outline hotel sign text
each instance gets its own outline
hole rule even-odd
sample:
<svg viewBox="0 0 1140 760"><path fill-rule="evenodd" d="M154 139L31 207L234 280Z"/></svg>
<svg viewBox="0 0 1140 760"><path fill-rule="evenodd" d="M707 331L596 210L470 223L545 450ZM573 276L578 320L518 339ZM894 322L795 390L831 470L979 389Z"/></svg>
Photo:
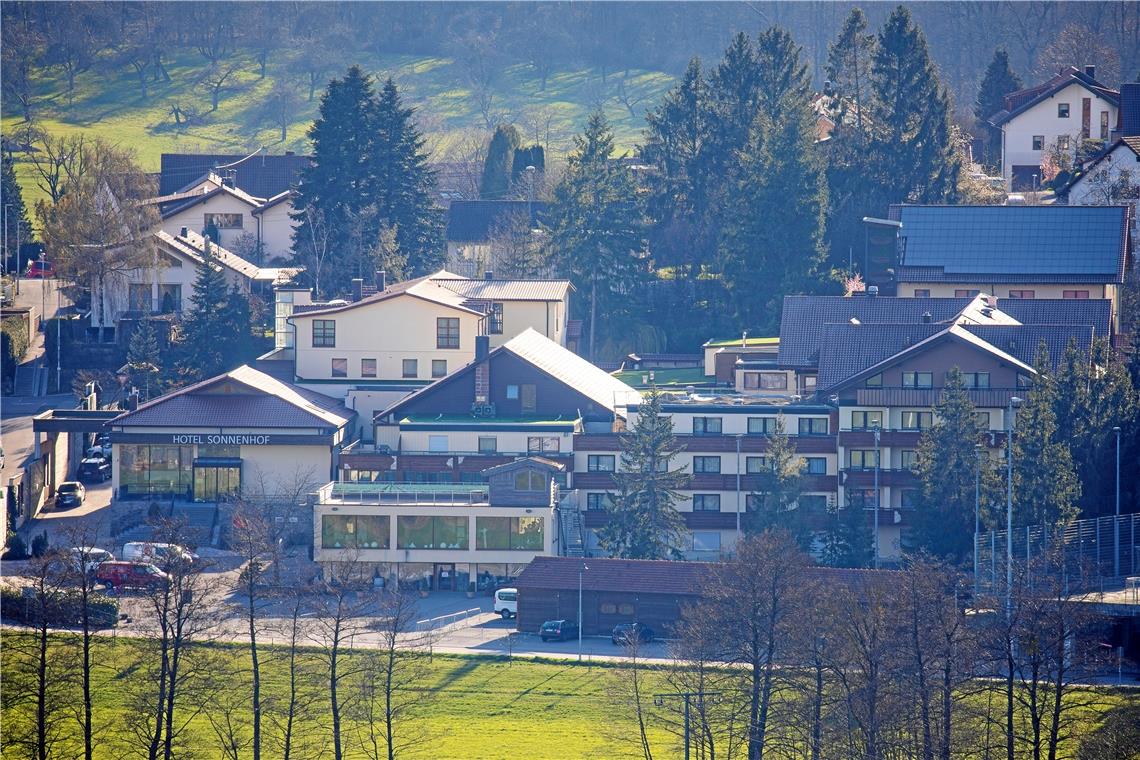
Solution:
<svg viewBox="0 0 1140 760"><path fill-rule="evenodd" d="M272 441L272 436L268 435L244 434L172 434L171 443L181 445L269 445Z"/></svg>

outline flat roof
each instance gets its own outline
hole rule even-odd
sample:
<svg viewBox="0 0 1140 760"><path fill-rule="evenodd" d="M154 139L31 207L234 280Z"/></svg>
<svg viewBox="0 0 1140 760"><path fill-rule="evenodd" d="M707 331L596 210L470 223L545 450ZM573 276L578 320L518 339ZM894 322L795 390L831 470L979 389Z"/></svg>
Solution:
<svg viewBox="0 0 1140 760"><path fill-rule="evenodd" d="M435 505L446 506L457 504L489 504L488 484L484 483L349 483L333 481L320 488L317 493L319 503L324 504L401 505L405 504L427 506Z"/></svg>
<svg viewBox="0 0 1140 760"><path fill-rule="evenodd" d="M743 340L739 338L733 339L717 339L706 342L703 347L708 348L731 347L741 347L742 341L745 347L765 346L772 345L774 346L779 344L779 336L773 337L750 337Z"/></svg>
<svg viewBox="0 0 1140 760"><path fill-rule="evenodd" d="M612 373L613 377L635 388L647 388L651 386L671 386L710 385L715 383L715 378L706 376L702 367L681 368L628 370L619 371ZM647 378L652 373L653 379L647 382L643 382L642 378Z"/></svg>

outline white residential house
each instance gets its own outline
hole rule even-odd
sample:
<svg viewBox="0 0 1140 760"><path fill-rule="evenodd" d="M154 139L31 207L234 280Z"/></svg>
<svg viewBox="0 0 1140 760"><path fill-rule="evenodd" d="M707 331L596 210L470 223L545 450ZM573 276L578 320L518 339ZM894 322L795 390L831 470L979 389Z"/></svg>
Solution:
<svg viewBox="0 0 1140 760"><path fill-rule="evenodd" d="M1069 205L1129 205L1132 209L1132 236L1135 241L1140 231L1140 220L1136 219L1140 200L1140 135L1121 138L1107 150L1084 167L1081 173L1075 177L1059 195L1066 199Z"/></svg>
<svg viewBox="0 0 1140 760"><path fill-rule="evenodd" d="M218 230L218 244L229 250L243 252L248 258L257 260L256 252L260 250L262 262L291 257L293 231L296 224L291 218L293 191L286 190L270 198L255 197L235 186L232 181L211 172L182 188L176 193L155 199L161 206L162 230L177 235L183 227L201 234L211 225Z"/></svg>
<svg viewBox="0 0 1140 760"><path fill-rule="evenodd" d="M1002 175L1011 190L1030 190L1041 185L1041 166L1043 157L1050 149L1074 155L1083 139L1109 141L1119 126L1120 93L1095 79L1095 66L1086 66L1083 71L1071 66L1063 69L1047 82L1006 95L1004 109L990 117L989 122L1002 130Z"/></svg>

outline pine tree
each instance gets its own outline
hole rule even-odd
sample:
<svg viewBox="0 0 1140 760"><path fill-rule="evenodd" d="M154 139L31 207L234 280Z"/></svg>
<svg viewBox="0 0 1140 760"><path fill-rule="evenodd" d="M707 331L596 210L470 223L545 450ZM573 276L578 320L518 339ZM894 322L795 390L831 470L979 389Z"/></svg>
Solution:
<svg viewBox="0 0 1140 760"><path fill-rule="evenodd" d="M632 296L642 275L643 213L632 176L626 166L610 158L613 151L613 134L604 115L599 111L590 116L584 134L574 138L575 149L569 157L566 174L555 190L553 203L549 211L550 242L557 266L573 283L586 302L587 354L592 359L597 357L598 341L628 330L636 309Z"/></svg>
<svg viewBox="0 0 1140 760"><path fill-rule="evenodd" d="M480 183L480 198L484 200L496 200L508 198L510 191L513 161L521 140L518 130L512 125L499 125L495 130L489 144Z"/></svg>
<svg viewBox="0 0 1140 760"><path fill-rule="evenodd" d="M1076 517L1081 488L1075 470L1068 442L1056 440L1057 426L1056 410L1058 393L1056 379L1051 371L1048 353L1042 342L1035 360L1037 374L1024 404L1017 413L1013 450L1014 499L1014 526L1059 524Z"/></svg>
<svg viewBox="0 0 1140 760"><path fill-rule="evenodd" d="M144 400L160 394L161 390L158 380L161 369L161 353L156 333L150 320L144 319L137 324L128 344L127 364L135 378L143 381Z"/></svg>
<svg viewBox="0 0 1140 760"><path fill-rule="evenodd" d="M721 251L726 285L733 294L738 327L770 331L778 329L783 295L808 291L824 258L823 239L827 193L824 173L815 144L815 116L810 104L810 77L800 59L800 51L786 31L772 27L758 37L754 52L759 93L756 101L759 109L747 147L740 154L740 174L735 186L733 212L726 221Z"/></svg>
<svg viewBox="0 0 1140 760"><path fill-rule="evenodd" d="M981 505L994 504L998 487L997 476L987 455L979 456L977 444L982 443L984 427L979 421L959 370L955 367L947 375L940 399L934 408L934 424L920 437L915 470L922 486L912 539L915 546L936 556L958 561L971 552L975 525L974 514L976 478L981 477Z"/></svg>
<svg viewBox="0 0 1140 760"><path fill-rule="evenodd" d="M774 432L767 437L766 467L758 476L758 485L748 500L748 510L744 525L750 532L761 532L771 529L787 530L805 550L810 546L812 535L804 510L796 504L802 492L802 475L806 462L801 456L797 455L794 441L786 432L784 415L778 414Z"/></svg>
<svg viewBox="0 0 1140 760"><path fill-rule="evenodd" d="M853 144L864 145L867 126L864 122L864 115L869 108L872 95L870 86L872 62L877 41L875 35L867 33L867 19L861 8L855 7L848 15L837 38L829 47L826 71L833 95L838 116L836 128L841 132L846 132L854 137Z"/></svg>
<svg viewBox="0 0 1140 760"><path fill-rule="evenodd" d="M225 370L226 352L234 327L226 322L229 295L221 267L217 262L211 246L208 242L204 249L203 262L198 268L191 297L194 308L183 324L181 371L187 378L194 380L209 378Z"/></svg>
<svg viewBox="0 0 1140 760"><path fill-rule="evenodd" d="M953 199L960 167L950 136L951 122L951 106L948 93L940 83L923 34L912 21L910 13L905 6L899 6L890 16L879 33L874 59L872 83L876 107L872 115L873 137L870 149L878 166L878 178L874 181L885 193L884 204L902 202L935 203Z"/></svg>
<svg viewBox="0 0 1140 760"><path fill-rule="evenodd" d="M978 133L984 135L986 148L985 165L996 166L1000 160L1001 130L989 123L989 119L1004 108L1004 96L1022 88L1022 83L1019 77L1012 71L1007 53L1003 48L995 50L994 55L986 70L980 85L973 111L976 121Z"/></svg>
<svg viewBox="0 0 1140 760"><path fill-rule="evenodd" d="M253 344L251 326L251 310L248 296L235 283L227 292L222 319L229 329L222 352L223 362L223 369L230 369L240 365L253 358Z"/></svg>
<svg viewBox="0 0 1140 760"><path fill-rule="evenodd" d="M4 253L14 258L10 265L15 266L15 259L17 252L17 243L28 243L33 229L29 221L28 213L22 197L22 192L15 173L14 163L9 152L5 150L0 150L0 164L2 164L2 187L0 187L0 198L3 198L5 226L3 246Z"/></svg>
<svg viewBox="0 0 1140 760"><path fill-rule="evenodd" d="M655 559L678 558L681 539L685 529L684 520L675 505L680 498L679 490L686 487L690 476L681 468L672 469L672 461L682 449L675 436L671 417L661 414L661 394L654 389L645 395L638 407L638 418L632 430L622 437L621 467L614 477L618 490L608 524L599 531L599 545L613 556L634 559Z"/></svg>

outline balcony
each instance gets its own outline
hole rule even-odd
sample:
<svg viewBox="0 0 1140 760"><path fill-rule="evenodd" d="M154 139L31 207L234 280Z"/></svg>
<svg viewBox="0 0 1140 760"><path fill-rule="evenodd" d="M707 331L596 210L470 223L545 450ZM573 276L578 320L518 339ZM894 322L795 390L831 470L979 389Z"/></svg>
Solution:
<svg viewBox="0 0 1140 760"><path fill-rule="evenodd" d="M909 469L899 468L879 468L878 473L880 487L916 487L919 483L918 477ZM846 488L873 488L875 480L875 468L845 468L841 471L840 480Z"/></svg>
<svg viewBox="0 0 1140 760"><path fill-rule="evenodd" d="M904 407L929 408L937 404L942 393L942 388L921 389L898 387L884 387L880 388L857 388L857 404L861 406L880 407ZM1007 388L987 388L983 389L968 389L967 393L974 406L981 409L1002 408L1008 406L1010 398L1016 395L1024 397L1029 389Z"/></svg>

